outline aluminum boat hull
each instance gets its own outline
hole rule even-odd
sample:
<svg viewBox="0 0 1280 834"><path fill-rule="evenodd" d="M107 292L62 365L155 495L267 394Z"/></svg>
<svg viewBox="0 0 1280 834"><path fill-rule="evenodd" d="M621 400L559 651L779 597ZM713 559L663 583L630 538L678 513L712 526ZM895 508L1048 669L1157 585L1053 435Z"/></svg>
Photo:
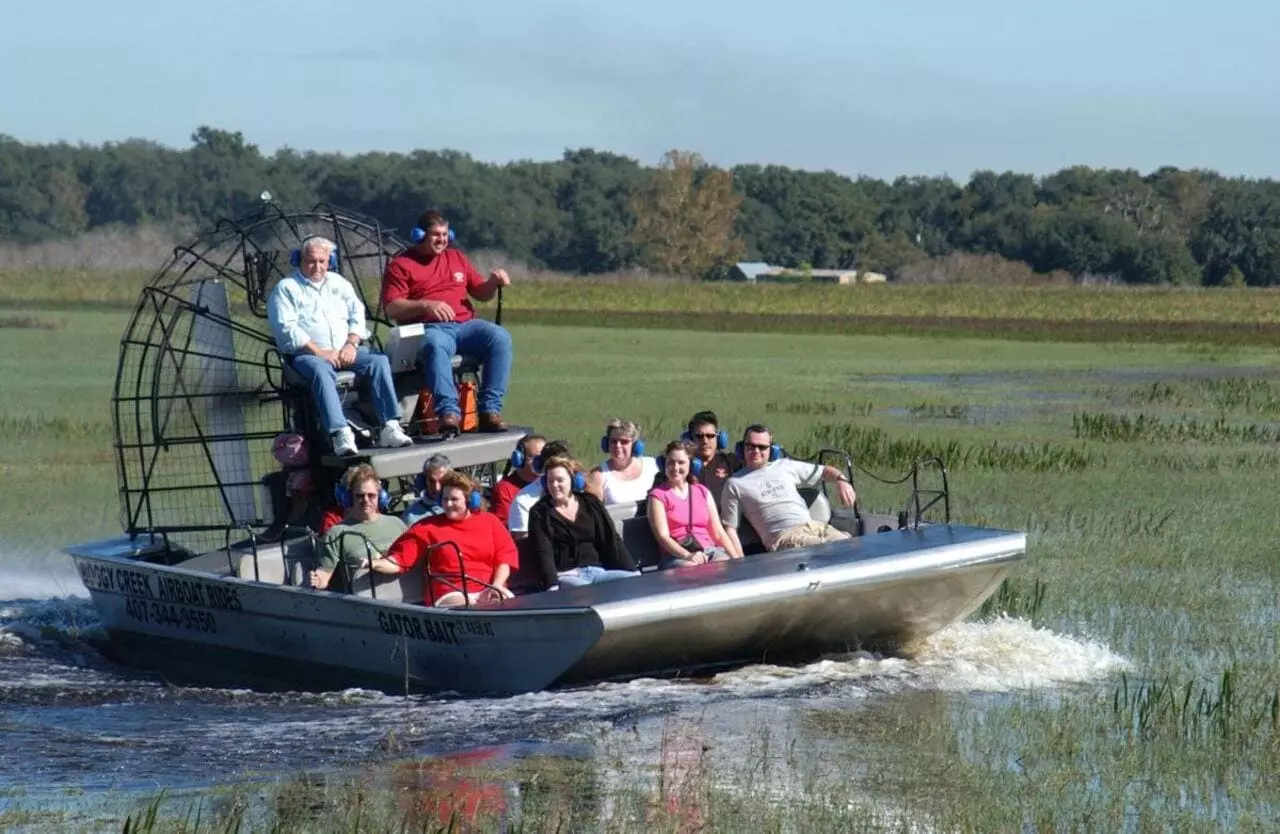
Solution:
<svg viewBox="0 0 1280 834"><path fill-rule="evenodd" d="M397 601L329 593L234 576L206 555L171 566L145 562L148 542L124 537L68 547L110 639L108 651L124 663L157 671L177 682L275 689L333 690L354 687L374 688L397 694L452 692L470 695L502 695L615 678L696 673L701 670L757 662L798 661L859 648L897 647L943 628L978 608L1025 552L1025 534L955 525L934 525L674 571L652 573L617 582L522 596L503 604L465 609L432 609Z"/></svg>

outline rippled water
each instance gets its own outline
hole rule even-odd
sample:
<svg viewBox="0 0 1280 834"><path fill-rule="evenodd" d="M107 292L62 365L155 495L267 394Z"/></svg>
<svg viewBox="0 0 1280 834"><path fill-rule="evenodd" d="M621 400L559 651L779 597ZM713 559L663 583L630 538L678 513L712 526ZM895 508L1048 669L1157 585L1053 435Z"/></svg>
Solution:
<svg viewBox="0 0 1280 834"><path fill-rule="evenodd" d="M1094 681L1128 666L1125 660L1101 645L1056 634L1015 619L957 625L911 648L907 657L879 657L864 653L828 658L800 667L756 665L697 680L640 680L497 699L402 698L363 690L324 694L274 694L168 686L162 679L111 664L95 648L103 637L93 609L73 575L8 569L0 560L0 808L17 794L26 800L77 793L174 791L308 770L340 770L395 758L513 745L528 749L578 743L588 754L627 729L624 755L641 761L657 751L673 721L697 726L700 739L728 751L752 743L762 724L778 726L802 709L856 709L870 697L896 697L912 691L996 693Z"/></svg>

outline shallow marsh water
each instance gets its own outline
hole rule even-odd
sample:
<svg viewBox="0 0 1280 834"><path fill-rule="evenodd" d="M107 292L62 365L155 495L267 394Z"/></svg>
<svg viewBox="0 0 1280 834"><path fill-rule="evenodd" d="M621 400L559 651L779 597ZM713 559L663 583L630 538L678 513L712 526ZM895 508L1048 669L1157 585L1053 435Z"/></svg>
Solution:
<svg viewBox="0 0 1280 834"><path fill-rule="evenodd" d="M881 431L888 439L947 444L969 456L950 472L957 519L1029 531L1029 556L1002 598L1010 617L956 625L902 657L832 657L796 669L758 666L693 681L638 681L494 700L404 699L363 691L283 696L177 688L104 662L93 648L95 618L57 542L109 532L111 477L94 432L0 450L0 464L49 472L59 499L91 493L72 521L32 515L0 551L0 810L9 823L31 809L85 808L84 827L112 821L164 788L179 800L214 785L254 779L265 785L303 770L329 777L472 754L497 760L588 762L599 781L615 788L662 779L669 762L695 758L720 802L712 830L732 830L734 802L800 809L837 830L861 827L927 830L1250 830L1280 815L1279 647L1280 550L1274 531L1280 482L1276 443L1245 442L1237 432L1172 443L1145 436L1079 436L1071 418L1081 413L1270 423L1280 394L1280 362L1263 351L914 340L814 338L804 345L770 336L637 332L622 341L606 331L530 327L519 334L531 357L511 395L534 424L561 426L573 444L591 449L604 411L635 415L655 437L672 433L696 386L732 427L759 417L759 402L777 404L767 417L791 447L817 446L822 433ZM607 408L570 408L547 394L547 383L577 376L582 360L601 370L591 385ZM859 495L875 510L900 507L901 494L859 475ZM675 363L702 349L729 355L714 379ZM610 372L639 352L657 358L627 379ZM757 357L776 349L770 379L760 380ZM35 507L38 495L15 495L8 506ZM892 469L885 460L861 460L872 472Z"/></svg>

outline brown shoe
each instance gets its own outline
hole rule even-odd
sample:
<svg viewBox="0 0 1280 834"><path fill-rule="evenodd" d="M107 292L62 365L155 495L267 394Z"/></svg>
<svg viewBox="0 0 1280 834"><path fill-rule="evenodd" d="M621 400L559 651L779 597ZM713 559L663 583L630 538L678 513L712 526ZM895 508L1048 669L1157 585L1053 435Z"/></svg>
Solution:
<svg viewBox="0 0 1280 834"><path fill-rule="evenodd" d="M461 423L460 416L452 413L438 415L437 420L438 432L443 436L449 437L458 435L461 430Z"/></svg>
<svg viewBox="0 0 1280 834"><path fill-rule="evenodd" d="M497 433L508 431L508 424L504 421L499 413L485 412L481 412L478 419L480 432Z"/></svg>

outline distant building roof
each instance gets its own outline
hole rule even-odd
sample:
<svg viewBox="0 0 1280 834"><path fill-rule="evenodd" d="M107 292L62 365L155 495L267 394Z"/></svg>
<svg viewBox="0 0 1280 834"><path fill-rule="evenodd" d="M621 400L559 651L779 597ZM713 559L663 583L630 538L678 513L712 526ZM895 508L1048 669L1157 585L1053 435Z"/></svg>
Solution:
<svg viewBox="0 0 1280 834"><path fill-rule="evenodd" d="M735 264L735 269L742 274L743 278L747 280L754 280L762 275L768 274L775 268L764 262L739 262Z"/></svg>

